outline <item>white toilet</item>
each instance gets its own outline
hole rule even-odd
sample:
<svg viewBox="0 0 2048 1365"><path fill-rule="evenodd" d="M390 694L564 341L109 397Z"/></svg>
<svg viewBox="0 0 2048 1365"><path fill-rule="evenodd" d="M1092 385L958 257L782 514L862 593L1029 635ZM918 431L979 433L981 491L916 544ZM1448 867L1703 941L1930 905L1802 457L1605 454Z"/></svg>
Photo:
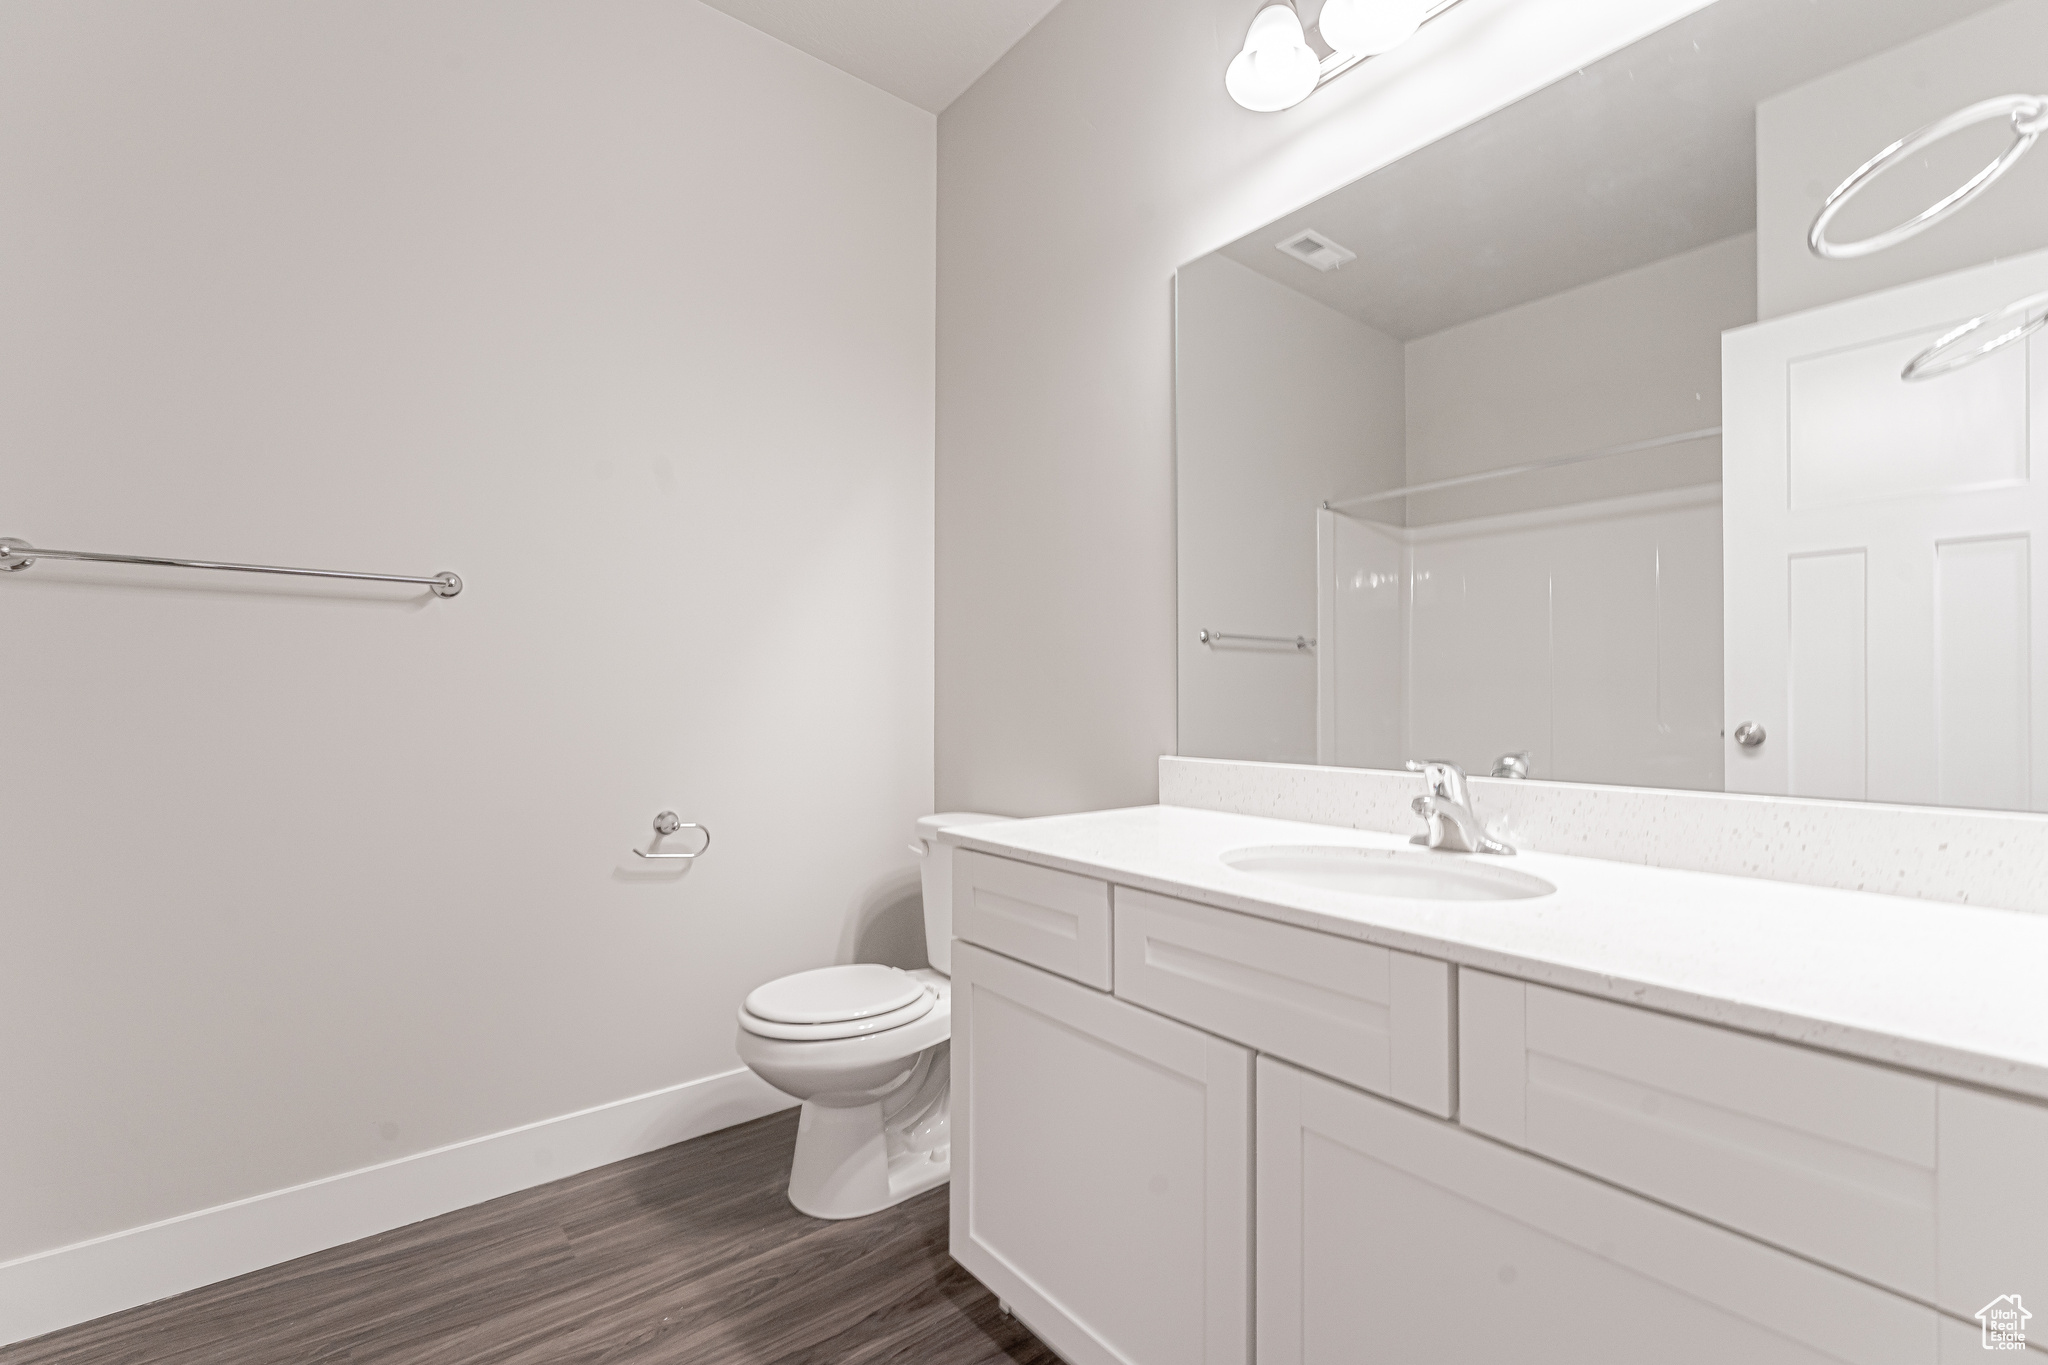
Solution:
<svg viewBox="0 0 2048 1365"><path fill-rule="evenodd" d="M739 1015L738 1056L773 1086L803 1101L789 1189L790 1202L815 1218L845 1219L875 1212L948 1181L950 1174L950 1032L951 850L935 838L940 829L1002 820L997 816L955 813L930 815L917 821L915 851L921 856L924 918L929 968L912 971L876 964L854 964L802 972L769 982L748 995Z"/></svg>

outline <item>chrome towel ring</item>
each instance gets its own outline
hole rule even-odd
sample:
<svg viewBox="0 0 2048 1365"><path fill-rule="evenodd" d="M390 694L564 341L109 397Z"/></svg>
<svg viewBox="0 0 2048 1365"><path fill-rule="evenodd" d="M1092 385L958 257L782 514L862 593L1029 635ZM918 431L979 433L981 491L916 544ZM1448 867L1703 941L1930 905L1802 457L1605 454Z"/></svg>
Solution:
<svg viewBox="0 0 2048 1365"><path fill-rule="evenodd" d="M653 828L658 838L675 834L684 829L696 829L704 835L701 846L693 853L679 853L646 852L636 848L632 850L638 857L648 860L694 860L708 851L711 843L711 833L707 826L691 822L682 822L674 811L662 811L654 818Z"/></svg>
<svg viewBox="0 0 2048 1365"><path fill-rule="evenodd" d="M1949 331L1913 359L1902 371L1901 376L1906 381L1926 380L1967 367L1999 350L2023 340L2048 324L2048 291L2020 299L1997 311L1980 316ZM2009 319L2011 324L1970 348L1961 346L1988 325Z"/></svg>
<svg viewBox="0 0 2048 1365"><path fill-rule="evenodd" d="M1809 250L1823 259L1842 260L1867 256L1899 244L1941 222L1987 189L2021 158L2048 127L2048 95L2008 95L1973 104L1924 127L1885 148L1859 168L1828 196L1808 235ZM2010 119L2015 139L2003 153L1955 190L1904 223L1856 242L1840 243L1827 238L1827 227L1848 202L1880 175L1930 145L1968 127L2000 118Z"/></svg>

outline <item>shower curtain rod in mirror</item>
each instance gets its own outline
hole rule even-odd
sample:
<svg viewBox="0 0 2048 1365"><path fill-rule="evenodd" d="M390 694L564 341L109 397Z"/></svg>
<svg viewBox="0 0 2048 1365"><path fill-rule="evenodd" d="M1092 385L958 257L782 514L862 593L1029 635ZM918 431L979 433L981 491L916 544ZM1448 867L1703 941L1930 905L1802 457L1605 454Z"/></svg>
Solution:
<svg viewBox="0 0 2048 1365"><path fill-rule="evenodd" d="M1324 501L1322 507L1334 511L1350 507L1454 488L1616 456L1644 452L1722 435L1722 426L1708 428L1618 445L1427 482L1374 493Z"/></svg>

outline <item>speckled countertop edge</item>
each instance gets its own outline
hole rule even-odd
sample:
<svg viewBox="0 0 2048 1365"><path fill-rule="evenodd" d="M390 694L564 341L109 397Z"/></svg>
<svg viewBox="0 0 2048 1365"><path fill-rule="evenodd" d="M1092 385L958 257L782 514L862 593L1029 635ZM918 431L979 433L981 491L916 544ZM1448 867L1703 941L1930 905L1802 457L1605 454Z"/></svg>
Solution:
<svg viewBox="0 0 2048 1365"><path fill-rule="evenodd" d="M2048 912L2048 814L1987 811L1556 782L1472 779L1474 805L1491 830L1519 848L1680 869L2017 910ZM1168 756L1158 765L1161 803L1390 832L1411 832L1417 825L1408 803L1421 789L1421 778L1407 772Z"/></svg>

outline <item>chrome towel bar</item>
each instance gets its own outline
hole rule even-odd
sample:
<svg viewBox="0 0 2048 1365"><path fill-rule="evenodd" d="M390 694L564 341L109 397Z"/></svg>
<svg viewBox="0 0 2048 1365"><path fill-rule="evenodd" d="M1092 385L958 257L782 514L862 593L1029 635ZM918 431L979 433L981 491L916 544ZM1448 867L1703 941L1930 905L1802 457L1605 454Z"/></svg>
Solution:
<svg viewBox="0 0 2048 1365"><path fill-rule="evenodd" d="M1313 650L1316 643L1314 638L1299 636L1289 637L1228 633L1203 629L1198 631L1198 639L1202 644L1212 645L1223 642L1240 642L1287 645L1304 652Z"/></svg>
<svg viewBox="0 0 2048 1365"><path fill-rule="evenodd" d="M413 584L428 587L437 596L450 599L462 592L463 581L451 571L429 576L398 575L219 562L167 557L129 555L39 548L19 539L0 537L0 571L19 571L29 568L39 559L109 563L335 579Z"/></svg>

